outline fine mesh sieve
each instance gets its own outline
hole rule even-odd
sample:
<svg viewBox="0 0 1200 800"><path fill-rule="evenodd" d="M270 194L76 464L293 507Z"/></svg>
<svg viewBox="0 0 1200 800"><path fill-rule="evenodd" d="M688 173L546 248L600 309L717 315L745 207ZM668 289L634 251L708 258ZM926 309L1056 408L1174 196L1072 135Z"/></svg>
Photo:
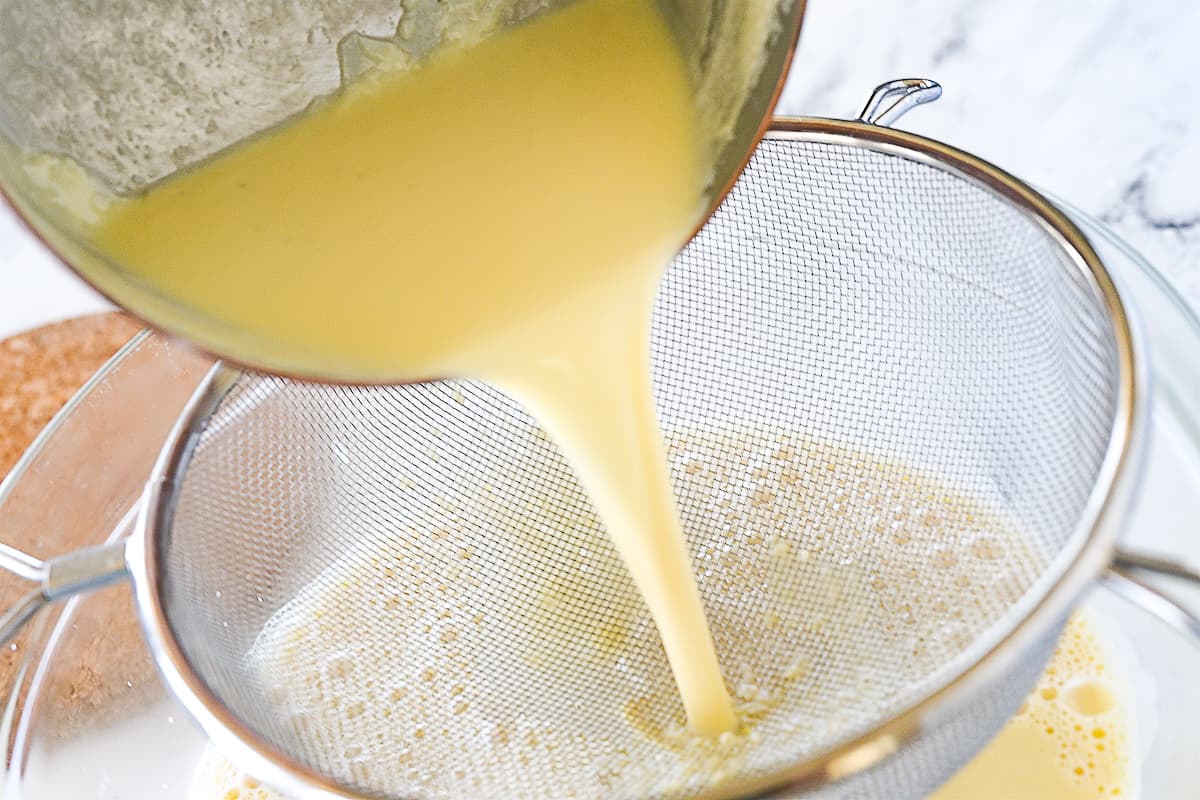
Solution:
<svg viewBox="0 0 1200 800"><path fill-rule="evenodd" d="M1106 565L1132 473L1135 377L1130 333L1115 291L1083 236L1037 194L983 162L929 140L872 125L887 109L862 121L778 121L723 204L666 273L655 311L652 345L656 398L683 524L727 683L748 726L716 742L690 740L657 632L570 468L522 407L483 383L450 380L391 387L317 386L218 368L167 447L127 555L148 639L170 685L224 751L250 772L285 789L403 798L740 796L770 788L794 798L918 798L940 784L1001 727L1040 672L1076 594ZM897 82L873 106L920 97L928 82Z"/></svg>
<svg viewBox="0 0 1200 800"><path fill-rule="evenodd" d="M861 125L811 122L791 125L762 144L737 187L666 275L655 313L653 344L656 398L671 451L679 505L727 682L757 724L742 739L707 745L690 742L677 730L682 714L656 632L568 466L524 410L486 385L455 380L389 388L326 388L243 374L205 399L166 468L169 481L150 515L145 558L165 637L192 689L223 711L214 721L266 757L365 793L410 797L691 796L763 785L874 731L940 691L999 645L1061 579L1088 541L1123 444L1131 383L1127 335L1105 278L1066 224L977 163L917 139ZM826 791L837 797L918 796L937 785L993 734L1021 700L1053 645L1065 606L1025 642L1019 667L975 688L975 699L879 766Z"/></svg>

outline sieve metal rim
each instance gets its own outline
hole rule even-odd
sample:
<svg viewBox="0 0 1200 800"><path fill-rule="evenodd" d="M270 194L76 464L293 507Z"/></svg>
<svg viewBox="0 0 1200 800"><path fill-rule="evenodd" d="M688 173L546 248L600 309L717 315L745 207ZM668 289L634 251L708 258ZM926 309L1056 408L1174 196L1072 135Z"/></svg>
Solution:
<svg viewBox="0 0 1200 800"><path fill-rule="evenodd" d="M807 761L762 778L725 787L713 797L746 796L760 791L766 797L814 789L872 767L966 704L975 692L1003 675L1028 647L1067 613L1082 591L1110 564L1126 506L1136 486L1146 415L1146 374L1134 326L1111 277L1081 231L1047 199L1016 178L984 160L935 140L866 122L813 118L776 118L765 140L790 140L864 148L918 162L951 173L1008 200L1056 241L1107 306L1118 353L1117 407L1104 460L1073 540L1077 546L1060 554L1048 571L1044 593L992 647L927 698L894 715L874 730ZM204 681L190 667L160 602L160 537L169 534L180 477L208 419L242 372L218 365L204 380L171 436L154 471L127 557L148 646L169 687L219 748L248 771L269 784L328 797L363 797L273 748L226 710Z"/></svg>
<svg viewBox="0 0 1200 800"><path fill-rule="evenodd" d="M1064 212L1029 185L991 163L938 140L895 129L873 122L872 106L887 87L902 84L910 97L933 83L928 81L897 81L881 86L858 120L777 116L763 141L798 141L856 147L903 158L948 172L1006 200L1057 242L1107 307L1118 354L1118 389L1111 435L1098 475L1072 540L1077 545L1058 554L1043 580L1049 584L1021 619L990 648L933 694L901 711L869 733L838 746L813 759L757 781L740 783L737 796L783 797L798 790L812 790L873 767L964 706L977 691L1003 676L1029 647L1070 610L1078 598L1112 563L1125 514L1139 482L1148 418L1148 373L1138 326L1112 278L1085 235Z"/></svg>

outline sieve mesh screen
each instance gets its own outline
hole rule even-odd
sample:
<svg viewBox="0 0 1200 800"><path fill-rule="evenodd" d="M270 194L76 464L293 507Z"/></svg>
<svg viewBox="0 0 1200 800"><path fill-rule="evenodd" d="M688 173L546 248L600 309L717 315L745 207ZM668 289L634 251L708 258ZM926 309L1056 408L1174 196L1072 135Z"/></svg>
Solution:
<svg viewBox="0 0 1200 800"><path fill-rule="evenodd" d="M1117 414L1118 348L1103 298L1060 240L992 189L902 155L836 141L767 139L726 201L666 274L655 313L653 348L656 396L681 514L725 677L747 725L719 742L691 741L655 629L573 473L525 411L482 383L452 380L389 388L318 387L246 374L220 403L183 467L170 523L158 530L164 561L160 592L172 633L192 668L227 709L272 749L361 792L400 797L683 797L772 775L861 735L937 691L988 651L1023 616L1085 534L1079 523L1098 480ZM957 715L877 768L836 786L794 797L918 797L938 784L999 729L1037 675L1056 635L1050 629L1019 671L985 689L968 716Z"/></svg>

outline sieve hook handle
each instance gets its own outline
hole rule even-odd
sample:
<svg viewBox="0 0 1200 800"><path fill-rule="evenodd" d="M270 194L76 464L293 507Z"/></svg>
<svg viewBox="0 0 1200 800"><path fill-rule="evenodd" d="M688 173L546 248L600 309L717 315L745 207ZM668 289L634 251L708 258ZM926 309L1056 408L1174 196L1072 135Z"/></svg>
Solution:
<svg viewBox="0 0 1200 800"><path fill-rule="evenodd" d="M39 585L22 597L0 617L0 644L9 642L33 616L39 610L52 602L118 582L127 576L125 553L125 538L105 544L82 549L51 559L43 561L10 546L0 543L0 568Z"/></svg>
<svg viewBox="0 0 1200 800"><path fill-rule="evenodd" d="M942 95L942 86L931 79L898 79L879 85L875 90L858 116L859 122L887 127L916 106L936 100Z"/></svg>
<svg viewBox="0 0 1200 800"><path fill-rule="evenodd" d="M1174 628L1193 637L1200 645L1200 571L1178 561L1147 554L1118 550L1112 563L1102 579L1105 586L1123 598L1162 620ZM1179 589L1190 590L1196 595L1194 603L1190 603Z"/></svg>

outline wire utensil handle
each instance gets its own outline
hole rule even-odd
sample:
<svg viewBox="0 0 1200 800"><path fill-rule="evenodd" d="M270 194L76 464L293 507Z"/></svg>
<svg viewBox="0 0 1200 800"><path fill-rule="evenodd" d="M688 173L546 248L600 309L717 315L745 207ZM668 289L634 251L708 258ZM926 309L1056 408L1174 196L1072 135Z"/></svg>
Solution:
<svg viewBox="0 0 1200 800"><path fill-rule="evenodd" d="M9 642L39 610L53 602L110 585L129 578L125 557L127 536L140 509L140 503L129 510L118 526L119 539L105 544L84 548L50 559L42 560L0 542L0 568L37 584L0 617L0 644Z"/></svg>

